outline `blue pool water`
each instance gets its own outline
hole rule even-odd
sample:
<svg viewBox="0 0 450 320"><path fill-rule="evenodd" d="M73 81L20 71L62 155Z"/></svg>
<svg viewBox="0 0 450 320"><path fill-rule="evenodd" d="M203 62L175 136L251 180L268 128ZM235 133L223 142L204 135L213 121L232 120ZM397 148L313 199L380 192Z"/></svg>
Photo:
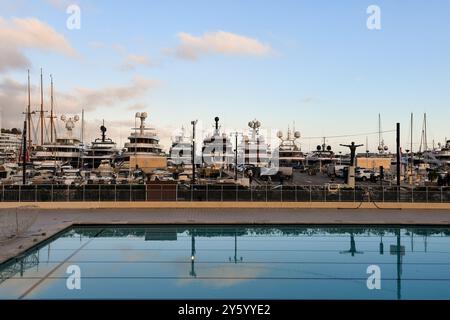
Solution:
<svg viewBox="0 0 450 320"><path fill-rule="evenodd" d="M125 226L97 226L93 227L75 227L19 257L0 266L0 299L81 299L102 298L125 299L209 299L214 298L229 299L450 299L450 228L349 226ZM369 266L377 266L380 272L380 288L368 289L368 279L372 274L367 272ZM377 283L371 278L369 284Z"/></svg>

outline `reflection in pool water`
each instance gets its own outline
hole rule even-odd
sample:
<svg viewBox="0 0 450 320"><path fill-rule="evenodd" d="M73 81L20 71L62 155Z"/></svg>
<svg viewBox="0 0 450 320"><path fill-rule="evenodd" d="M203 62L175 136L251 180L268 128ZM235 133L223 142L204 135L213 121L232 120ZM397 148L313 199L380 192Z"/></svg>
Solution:
<svg viewBox="0 0 450 320"><path fill-rule="evenodd" d="M194 299L199 298L252 299L450 299L450 228L348 226L192 226L102 226L73 228L58 237L31 250L26 254L0 266L0 299L80 299L103 298L140 299ZM81 273L81 290L69 290L66 284L70 275L65 272L70 265L79 266ZM372 265L379 266L381 273L381 289L369 290L367 268Z"/></svg>

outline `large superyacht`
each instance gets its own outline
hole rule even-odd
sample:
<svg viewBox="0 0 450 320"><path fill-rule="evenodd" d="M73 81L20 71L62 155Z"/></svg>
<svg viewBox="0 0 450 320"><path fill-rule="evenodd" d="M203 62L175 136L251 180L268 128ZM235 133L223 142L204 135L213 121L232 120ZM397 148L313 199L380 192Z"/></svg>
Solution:
<svg viewBox="0 0 450 320"><path fill-rule="evenodd" d="M79 116L69 117L62 115L60 120L64 122L66 131L62 137L58 137L53 141L45 143L38 149L35 150L31 158L35 166L39 166L46 162L52 162L62 164L70 165L75 168L79 168L81 164L82 145L80 140L72 134L75 127L75 123L79 121Z"/></svg>
<svg viewBox="0 0 450 320"><path fill-rule="evenodd" d="M119 152L114 141L110 138L106 138L106 133L107 129L103 123L100 127L101 134L101 138L97 138L92 142L90 146L85 149L82 155L82 161L84 169L97 169L101 163L107 162L112 165L114 164L116 159Z"/></svg>
<svg viewBox="0 0 450 320"><path fill-rule="evenodd" d="M123 153L123 168L127 168L131 170L140 169L145 173L151 173L157 169L167 169L167 157L162 150L162 147L159 143L160 140L154 128L146 128L145 121L148 116L146 112L136 112L135 119L140 119L140 126L131 129L135 131L131 133L128 139L130 140L124 144L125 149Z"/></svg>

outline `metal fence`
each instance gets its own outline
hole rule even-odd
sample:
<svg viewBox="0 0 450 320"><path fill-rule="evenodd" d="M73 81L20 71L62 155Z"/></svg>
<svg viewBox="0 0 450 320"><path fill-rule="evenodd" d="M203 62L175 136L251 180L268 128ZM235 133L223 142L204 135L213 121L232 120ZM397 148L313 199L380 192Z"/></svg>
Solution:
<svg viewBox="0 0 450 320"><path fill-rule="evenodd" d="M416 187L412 188L404 187L358 187L354 189L341 188L332 190L325 186L254 186L250 188L239 186L203 185L193 185L189 186L172 184L163 184L159 185L151 184L147 185L87 185L79 186L57 185L32 185L28 186L14 185L6 185L0 186L0 202L28 202L115 201L215 201L236 202L240 201L263 202L357 202L365 201L386 202L450 203L450 187Z"/></svg>

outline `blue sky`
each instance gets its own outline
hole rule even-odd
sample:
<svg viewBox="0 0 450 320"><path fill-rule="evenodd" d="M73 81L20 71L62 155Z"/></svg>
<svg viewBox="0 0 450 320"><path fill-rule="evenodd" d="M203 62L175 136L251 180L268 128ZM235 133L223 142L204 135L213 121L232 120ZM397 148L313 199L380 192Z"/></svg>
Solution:
<svg viewBox="0 0 450 320"><path fill-rule="evenodd" d="M144 93L122 97L106 103L96 100L95 105L87 106L86 118L92 129L88 132L94 136L98 121L103 118L115 128L110 131L118 140L125 140L128 128L134 124L134 109L129 107L137 104L150 113L152 125L160 130L166 145L171 131L189 123L193 119L200 119L208 130L214 116L220 116L224 127L244 128L249 120L258 118L266 128L286 129L295 120L296 128L306 137L342 135L377 131L378 112L382 114L383 130L393 130L397 121L402 123L404 140L408 139L410 112L416 114L414 142L419 143L422 113L427 112L429 120L429 140L443 141L450 133L447 123L450 115L450 18L450 2L413 0L282 1L218 1L77 1L81 11L81 30L66 29L66 7L74 2L61 0L9 1L1 0L0 15L4 20L36 18L64 37L77 54L76 58L52 49L19 48L30 62L34 84L38 85L39 68L43 66L46 78L50 72L54 75L58 92L73 100L71 112L76 110L78 87L95 94L131 86L137 78L152 82ZM219 31L258 41L260 45L270 48L270 52L262 54L231 54L213 50L200 53L196 59L188 59L174 53L181 44L180 32L201 39L205 34ZM381 8L381 30L368 30L366 8L373 3ZM26 68L17 67L0 72L0 79L13 79L25 85ZM122 64L129 55L146 57L146 63L136 63L133 68L125 69ZM365 144L366 135L354 138L330 139L329 143L333 146L355 140ZM299 139L304 149L313 148L319 141L315 139ZM376 151L377 135L369 135L369 149ZM394 134L385 134L385 139L393 147ZM57 106L63 113L66 105Z"/></svg>

